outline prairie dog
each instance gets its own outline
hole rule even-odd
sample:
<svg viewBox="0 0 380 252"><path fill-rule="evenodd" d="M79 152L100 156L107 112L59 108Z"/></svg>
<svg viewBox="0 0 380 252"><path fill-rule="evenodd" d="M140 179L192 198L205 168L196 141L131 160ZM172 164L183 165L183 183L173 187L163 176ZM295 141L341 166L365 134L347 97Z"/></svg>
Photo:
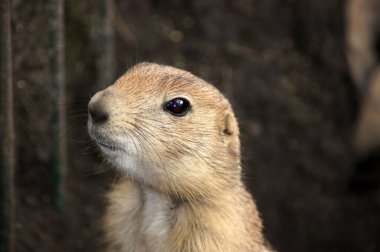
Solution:
<svg viewBox="0 0 380 252"><path fill-rule="evenodd" d="M149 63L140 63L129 70L111 86L93 96L88 106L89 112L88 128L91 138L97 143L103 154L124 176L113 188L108 197L108 206L104 220L104 227L109 251L129 252L176 251L186 252L195 251L270 251L266 246L262 231L262 223L255 204L251 196L246 190L241 180L239 128L230 104L219 91L210 84L186 71L167 66Z"/></svg>

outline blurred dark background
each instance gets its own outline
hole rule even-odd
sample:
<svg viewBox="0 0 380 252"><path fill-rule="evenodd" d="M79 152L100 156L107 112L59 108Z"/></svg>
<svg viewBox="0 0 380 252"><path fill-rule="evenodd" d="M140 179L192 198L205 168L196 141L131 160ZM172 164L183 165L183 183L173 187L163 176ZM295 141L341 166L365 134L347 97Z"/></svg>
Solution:
<svg viewBox="0 0 380 252"><path fill-rule="evenodd" d="M50 112L54 99L48 79L48 9L46 0L40 1L13 0L12 12L13 79L15 87L16 173L15 222L14 244L16 252L33 251L102 251L100 222L105 205L104 196L115 179L114 170L103 163L99 153L86 135L87 104L91 95L109 84L136 62L148 61L171 65L188 70L210 82L222 90L231 101L239 119L242 133L244 178L255 198L265 226L265 235L278 251L316 251L380 251L380 161L375 143L368 147L356 148L357 128L363 118L362 113L368 103L375 102L375 112L369 118L376 118L376 104L380 104L371 88L377 86L370 81L380 59L380 25L369 25L370 41L367 46L375 59L362 82L356 80L347 58L347 50L349 27L356 22L363 23L361 18L376 14L374 6L346 18L349 1L291 0L197 0L193 1L163 0L114 1L110 26L113 45L110 60L105 67L99 55L104 45L99 32L103 8L100 0L79 1L65 0L65 30L66 102L67 116L66 131L68 162L64 186L66 202L64 212L55 210L53 196L54 180L51 167L52 129L50 122ZM113 66L109 78L100 76L101 68ZM354 50L353 62L361 54Z"/></svg>

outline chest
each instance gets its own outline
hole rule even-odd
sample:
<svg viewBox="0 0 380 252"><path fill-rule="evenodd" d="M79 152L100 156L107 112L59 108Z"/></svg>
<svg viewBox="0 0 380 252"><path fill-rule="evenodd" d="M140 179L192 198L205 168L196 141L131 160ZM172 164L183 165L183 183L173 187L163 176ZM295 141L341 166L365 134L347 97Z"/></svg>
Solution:
<svg viewBox="0 0 380 252"><path fill-rule="evenodd" d="M178 210L173 203L170 198L153 191L146 189L144 192L144 206L142 210L142 233L149 252L149 248L161 248L165 247L165 242L170 234L172 229L175 224L178 217Z"/></svg>

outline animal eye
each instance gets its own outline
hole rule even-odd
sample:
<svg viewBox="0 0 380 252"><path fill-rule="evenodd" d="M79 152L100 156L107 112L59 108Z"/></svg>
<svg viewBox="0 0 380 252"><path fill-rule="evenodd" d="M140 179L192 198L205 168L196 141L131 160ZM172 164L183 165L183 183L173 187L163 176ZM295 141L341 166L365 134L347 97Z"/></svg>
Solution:
<svg viewBox="0 0 380 252"><path fill-rule="evenodd" d="M170 113L175 116L183 116L187 114L190 108L190 103L187 99L183 98L175 98L169 101L164 104L164 109Z"/></svg>

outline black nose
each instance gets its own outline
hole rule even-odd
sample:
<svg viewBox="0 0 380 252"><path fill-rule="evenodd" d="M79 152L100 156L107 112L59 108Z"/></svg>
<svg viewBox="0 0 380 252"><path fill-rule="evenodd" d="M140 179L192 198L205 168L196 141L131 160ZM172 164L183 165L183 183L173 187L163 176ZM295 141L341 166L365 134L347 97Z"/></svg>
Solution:
<svg viewBox="0 0 380 252"><path fill-rule="evenodd" d="M103 123L107 121L109 116L108 115L103 106L102 106L98 103L90 103L89 108L88 106L89 113L94 123Z"/></svg>

